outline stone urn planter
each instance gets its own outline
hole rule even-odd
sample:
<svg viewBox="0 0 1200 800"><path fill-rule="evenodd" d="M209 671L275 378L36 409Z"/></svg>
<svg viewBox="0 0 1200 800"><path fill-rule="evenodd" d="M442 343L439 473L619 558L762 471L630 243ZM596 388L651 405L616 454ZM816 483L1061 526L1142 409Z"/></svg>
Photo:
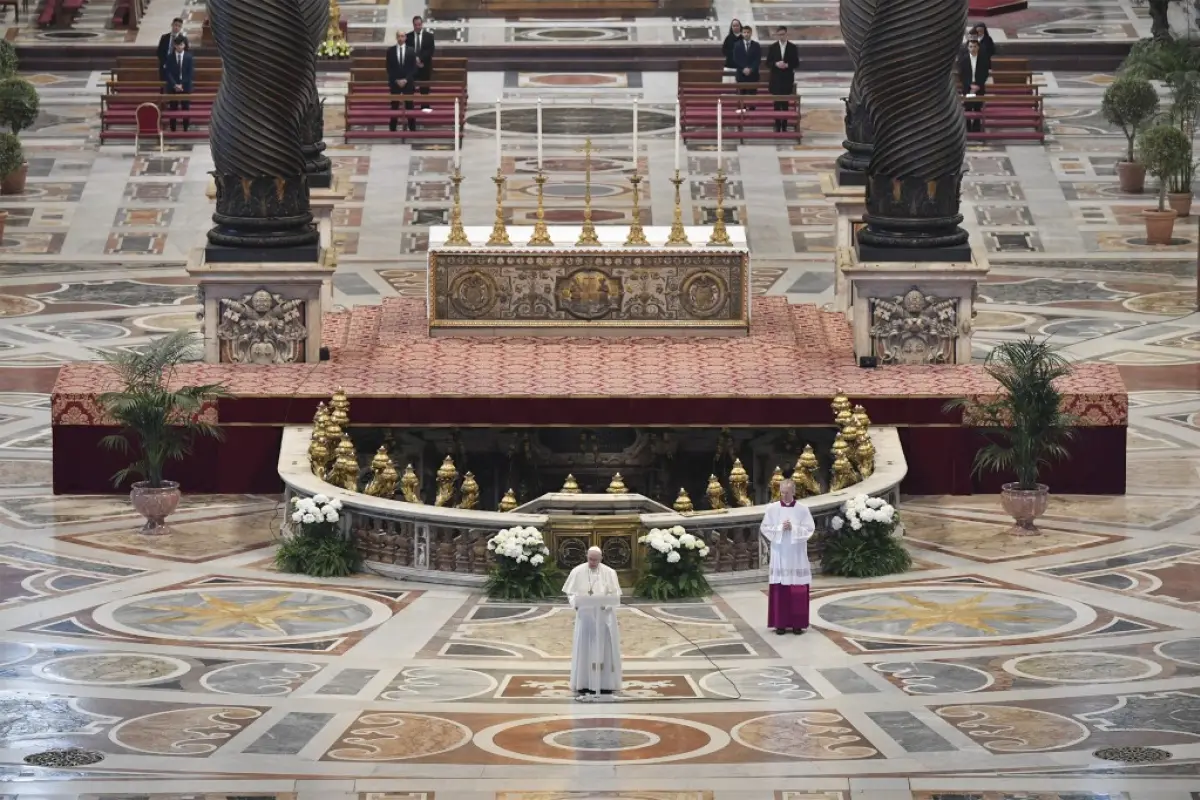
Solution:
<svg viewBox="0 0 1200 800"><path fill-rule="evenodd" d="M141 531L145 534L156 535L170 533L165 523L166 518L176 511L181 495L179 483L172 481L163 481L162 487L150 487L146 481L140 481L132 484L130 495L131 502L135 510L147 520Z"/></svg>
<svg viewBox="0 0 1200 800"><path fill-rule="evenodd" d="M1137 162L1122 161L1117 163L1116 168L1120 189L1122 193L1140 194L1144 192L1146 171L1145 166Z"/></svg>
<svg viewBox="0 0 1200 800"><path fill-rule="evenodd" d="M1151 210L1144 210L1143 214L1145 222L1147 243L1151 245L1167 245L1171 244L1174 224L1179 215L1173 208L1165 211Z"/></svg>
<svg viewBox="0 0 1200 800"><path fill-rule="evenodd" d="M1176 193L1172 192L1167 194L1168 204L1173 211L1175 211L1178 217L1183 218L1190 216L1191 207L1193 199L1193 196L1191 192Z"/></svg>
<svg viewBox="0 0 1200 800"><path fill-rule="evenodd" d="M0 179L0 195L13 195L22 194L25 190L28 168L28 163L24 162L17 169Z"/></svg>
<svg viewBox="0 0 1200 800"><path fill-rule="evenodd" d="M1037 488L1032 490L1020 489L1017 482L1002 484L1001 491L1001 504L1007 514L1013 517L1015 525L1008 533L1023 536L1038 535L1040 532L1035 525L1035 520L1045 513L1048 502L1048 486L1037 483Z"/></svg>

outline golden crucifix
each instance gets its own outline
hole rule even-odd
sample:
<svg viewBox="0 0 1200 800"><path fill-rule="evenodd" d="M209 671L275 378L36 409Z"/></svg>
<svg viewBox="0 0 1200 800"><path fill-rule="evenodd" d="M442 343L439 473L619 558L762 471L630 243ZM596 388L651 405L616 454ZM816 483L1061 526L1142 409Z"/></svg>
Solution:
<svg viewBox="0 0 1200 800"><path fill-rule="evenodd" d="M589 136L585 141L585 145L582 151L585 157L585 203L583 224L579 238L575 246L596 246L601 244L600 240L593 224L591 214L591 198L590 189L592 144Z"/></svg>

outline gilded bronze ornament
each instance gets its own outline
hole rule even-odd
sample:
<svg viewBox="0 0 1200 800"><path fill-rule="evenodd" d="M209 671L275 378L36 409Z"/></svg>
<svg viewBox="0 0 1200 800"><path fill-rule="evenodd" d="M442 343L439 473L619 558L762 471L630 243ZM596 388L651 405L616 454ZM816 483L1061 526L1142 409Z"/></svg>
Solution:
<svg viewBox="0 0 1200 800"><path fill-rule="evenodd" d="M747 507L754 504L749 495L750 483L750 478L740 459L735 459L729 478L731 495L735 506L740 507Z"/></svg>
<svg viewBox="0 0 1200 800"><path fill-rule="evenodd" d="M709 239L707 243L708 246L731 246L732 242L727 231L725 223L724 196L724 188L727 179L722 169L718 169L717 175L714 179L716 186L716 199L715 222Z"/></svg>
<svg viewBox="0 0 1200 800"><path fill-rule="evenodd" d="M450 231L445 242L446 245L466 247L471 244L465 233L462 221L462 214L460 192L463 178L457 164L451 177L453 199L450 217Z"/></svg>
<svg viewBox="0 0 1200 800"><path fill-rule="evenodd" d="M495 218L492 232L487 242L487 246L512 246L506 227L504 217L503 197L506 178L498 167L496 174L492 179L496 185L496 201Z"/></svg>
<svg viewBox="0 0 1200 800"><path fill-rule="evenodd" d="M635 173L629 178L632 189L632 198L631 225L624 246L648 246L649 242L645 235L641 220L641 212L639 202L639 195L640 184L643 179L636 171L636 157L635 160Z"/></svg>
<svg viewBox="0 0 1200 800"><path fill-rule="evenodd" d="M785 480L782 467L776 466L769 481L769 502L778 502L781 498L781 486L784 480Z"/></svg>
<svg viewBox="0 0 1200 800"><path fill-rule="evenodd" d="M806 445L798 459L791 477L796 486L797 497L806 497L818 495L822 493L818 475L819 467L819 462L811 445Z"/></svg>
<svg viewBox="0 0 1200 800"><path fill-rule="evenodd" d="M447 455L436 473L436 480L437 490L435 500L435 506L442 507L452 506L455 492L455 483L458 477L458 472L451 456Z"/></svg>
<svg viewBox="0 0 1200 800"><path fill-rule="evenodd" d="M585 159L585 187L583 225L576 246L596 246L601 244L592 220L591 201L591 169L592 147L591 139L587 137L583 151Z"/></svg>
<svg viewBox="0 0 1200 800"><path fill-rule="evenodd" d="M725 491L716 475L711 474L706 489L706 494L710 507L715 510L724 509L727 507L725 496Z"/></svg>
<svg viewBox="0 0 1200 800"><path fill-rule="evenodd" d="M480 488L476 479L473 473L469 471L465 473L460 489L461 495L457 508L464 509L474 509L478 507Z"/></svg>
<svg viewBox="0 0 1200 800"><path fill-rule="evenodd" d="M500 501L498 510L505 513L514 511L519 505L517 497L513 489L509 488Z"/></svg>
<svg viewBox="0 0 1200 800"><path fill-rule="evenodd" d="M387 498L392 498L396 492L399 476L385 446L381 446L371 461L372 476L364 488L363 493L372 496Z"/></svg>
<svg viewBox="0 0 1200 800"><path fill-rule="evenodd" d="M841 389L838 389L831 403L831 408L832 412L835 416L844 410L851 411L851 400L843 393Z"/></svg>
<svg viewBox="0 0 1200 800"><path fill-rule="evenodd" d="M606 492L610 494L624 494L628 493L628 489L625 484L620 473L615 473L610 483L606 489Z"/></svg>
<svg viewBox="0 0 1200 800"><path fill-rule="evenodd" d="M553 242L550 237L545 221L544 202L544 185L547 179L540 169L534 180L537 186L537 196L536 221L533 232L527 244L531 246L552 246Z"/></svg>
<svg viewBox="0 0 1200 800"><path fill-rule="evenodd" d="M869 477L875 472L875 449L869 437L861 436L856 451L856 461L859 473L864 480Z"/></svg>
<svg viewBox="0 0 1200 800"><path fill-rule="evenodd" d="M568 474L560 491L560 493L569 494L582 494L582 491L575 478L572 474Z"/></svg>
<svg viewBox="0 0 1200 800"><path fill-rule="evenodd" d="M866 411L864 406L860 404L853 407L853 419L856 426L864 433L868 431L871 425L871 421Z"/></svg>
<svg viewBox="0 0 1200 800"><path fill-rule="evenodd" d="M843 454L837 456L833 463L830 484L830 492L836 492L847 488L858 482L858 477L846 456Z"/></svg>
<svg viewBox="0 0 1200 800"><path fill-rule="evenodd" d="M686 489L681 487L678 495L673 504L673 510L682 514L692 513L694 510L694 505Z"/></svg>
<svg viewBox="0 0 1200 800"><path fill-rule="evenodd" d="M400 480L400 487L403 499L407 502L411 503L422 504L423 501L420 495L420 481L411 463L406 465L404 472Z"/></svg>
<svg viewBox="0 0 1200 800"><path fill-rule="evenodd" d="M690 247L691 243L688 239L682 219L681 196L681 186L684 181L680 171L676 168L674 176L671 180L674 185L674 199L673 222L665 246L670 247Z"/></svg>

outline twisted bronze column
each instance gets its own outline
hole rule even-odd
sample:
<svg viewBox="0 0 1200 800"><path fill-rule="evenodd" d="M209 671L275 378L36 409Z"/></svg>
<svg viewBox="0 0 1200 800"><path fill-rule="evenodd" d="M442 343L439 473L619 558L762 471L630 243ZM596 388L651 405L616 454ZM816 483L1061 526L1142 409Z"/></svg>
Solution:
<svg viewBox="0 0 1200 800"><path fill-rule="evenodd" d="M305 170L310 188L328 188L332 182L331 161L324 153L326 146L323 140L323 103L319 96L316 83L316 50L325 39L329 23L329 0L300 0L301 12L307 32L313 61L312 80L306 87L304 115L302 126L301 145L305 161Z"/></svg>
<svg viewBox="0 0 1200 800"><path fill-rule="evenodd" d="M223 66L222 82L213 106L210 137L217 197L206 257L210 261L282 260L315 261L319 257L318 234L310 210L300 131L307 88L314 83L315 61L298 0L209 0L207 7L212 31Z"/></svg>
<svg viewBox="0 0 1200 800"><path fill-rule="evenodd" d="M845 122L846 139L842 142L845 152L837 160L838 184L860 186L866 184L866 172L871 158L873 135L857 77L857 70L862 43L874 12L876 0L841 0L839 7L839 19L841 31L845 45L856 72L851 84L849 95L844 101L846 107Z"/></svg>
<svg viewBox="0 0 1200 800"><path fill-rule="evenodd" d="M960 228L959 198L966 145L965 121L960 99L953 85L953 69L967 19L967 5L961 0L877 0L860 50L856 76L866 104L875 139L867 177L865 228L858 233L859 255L862 260L914 260L957 261L970 259L967 233Z"/></svg>

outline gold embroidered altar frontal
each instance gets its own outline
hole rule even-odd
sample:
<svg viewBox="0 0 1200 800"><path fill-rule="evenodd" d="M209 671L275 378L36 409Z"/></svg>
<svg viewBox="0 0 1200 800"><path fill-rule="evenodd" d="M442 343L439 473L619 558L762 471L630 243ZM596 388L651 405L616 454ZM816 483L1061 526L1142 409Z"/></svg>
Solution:
<svg viewBox="0 0 1200 800"><path fill-rule="evenodd" d="M579 328L713 328L730 334L749 328L749 253L739 249L650 249L626 250L574 248L568 251L477 249L429 252L430 328L524 327Z"/></svg>

